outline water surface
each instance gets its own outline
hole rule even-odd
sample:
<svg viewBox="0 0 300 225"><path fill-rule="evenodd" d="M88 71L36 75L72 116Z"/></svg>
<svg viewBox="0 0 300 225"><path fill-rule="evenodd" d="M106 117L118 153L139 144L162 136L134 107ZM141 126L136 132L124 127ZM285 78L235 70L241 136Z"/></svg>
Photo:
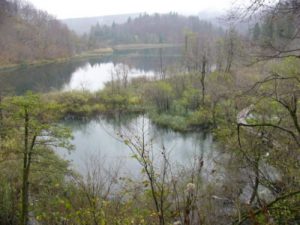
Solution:
<svg viewBox="0 0 300 225"><path fill-rule="evenodd" d="M161 128L153 124L149 119L141 116L125 120L123 119L117 119L107 120L103 118L96 119L89 121L70 121L65 124L73 130L74 139L73 143L77 150L70 153L72 154L61 153L66 159L71 160L75 169L79 171L85 171L86 164L90 157L97 157L104 158L106 162L122 164L122 170L131 175L137 175L140 171L141 167L133 157L133 151L120 138L121 133L123 136L132 138L136 135L141 138L142 128L144 127L146 143L152 143L152 150L158 162L161 157L162 148L165 148L173 165L182 166L190 166L195 157L202 157L204 162L204 175L209 176L216 166L214 160L219 154L215 143L211 134L202 132L184 134ZM98 163L101 163L100 158Z"/></svg>
<svg viewBox="0 0 300 225"><path fill-rule="evenodd" d="M0 73L0 89L22 94L28 90L40 92L78 90L83 90L96 91L104 87L105 83L110 81L113 73L118 67L126 66L130 78L140 76L155 76L169 67L181 63L180 49L172 48L168 48L163 50L153 49L118 52L112 55L89 59L68 61L63 63L56 63L40 66L21 68L17 70L4 72ZM102 118L96 119L89 121L70 121L65 124L72 129L74 137L73 143L76 149L69 155L62 150L59 154L67 159L72 161L72 166L78 171L84 173L86 161L91 157L100 157L98 161L104 160L110 164L115 163L122 165L122 170L134 175L140 173L140 167L134 158L132 158L133 152L120 139L118 133L122 132L136 134L140 134L140 128L142 119L139 117L130 119L122 118L110 120ZM153 152L159 159L163 147L168 151L171 160L174 165L190 165L195 156L202 156L204 163L204 171L209 175L215 166L214 159L218 154L212 135L201 132L196 133L182 134L169 130L160 128L154 125L146 118L147 134L147 138L153 138ZM140 127L134 132L135 127Z"/></svg>
<svg viewBox="0 0 300 225"><path fill-rule="evenodd" d="M180 49L176 48L167 48L160 51L158 49L154 49L117 52L111 55L103 56L96 58L73 60L61 63L55 63L39 66L33 66L23 67L15 70L7 71L0 71L0 86L1 92L12 92L16 94L22 94L27 91L44 92L54 91L83 90L95 91L101 89L105 84L107 82L111 80L111 74L119 64L126 65L129 69L129 77L144 76L152 76L161 72L161 67L165 69L175 64L181 64Z"/></svg>

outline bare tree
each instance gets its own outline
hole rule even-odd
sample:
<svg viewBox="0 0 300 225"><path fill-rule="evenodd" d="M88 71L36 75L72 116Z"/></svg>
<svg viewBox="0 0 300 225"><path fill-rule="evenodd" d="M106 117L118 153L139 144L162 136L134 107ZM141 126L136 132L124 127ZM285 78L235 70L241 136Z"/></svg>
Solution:
<svg viewBox="0 0 300 225"><path fill-rule="evenodd" d="M251 54L255 59L254 62L264 61L272 59L279 59L293 56L299 58L300 56L299 42L300 36L300 4L298 0L281 0L277 1L257 0L252 0L247 4L242 4L242 1L237 1L237 6L228 14L228 20L232 23L237 23L254 20L255 21L259 20L261 25L265 25L262 31L268 32L267 36L260 42L255 43L260 47L252 49ZM285 29L287 32L283 33Z"/></svg>
<svg viewBox="0 0 300 225"><path fill-rule="evenodd" d="M125 131L121 131L120 136L126 145L132 150L133 156L141 166L143 172L148 180L151 192L153 202L157 217L160 225L166 225L166 218L165 211L168 206L167 202L168 192L168 188L169 170L168 153L164 146L156 153L153 148L153 139L150 135L149 131L147 128L146 120L144 116L142 116L141 123L135 127L131 127ZM158 154L162 157L159 157L155 154Z"/></svg>
<svg viewBox="0 0 300 225"><path fill-rule="evenodd" d="M86 159L85 164L85 169L81 172L83 172L82 176L73 177L74 182L76 183L81 191L83 198L87 201L83 201L80 206L74 203L73 202L73 207L77 209L84 208L90 212L88 218L80 218L86 221L81 221L84 223L88 222L90 224L97 225L105 223L106 219L103 213L105 209L104 204L105 201L109 201L109 199L113 198L113 194L116 190L121 167L121 162L117 162L109 165L105 163L106 161L105 157L98 155L91 155Z"/></svg>

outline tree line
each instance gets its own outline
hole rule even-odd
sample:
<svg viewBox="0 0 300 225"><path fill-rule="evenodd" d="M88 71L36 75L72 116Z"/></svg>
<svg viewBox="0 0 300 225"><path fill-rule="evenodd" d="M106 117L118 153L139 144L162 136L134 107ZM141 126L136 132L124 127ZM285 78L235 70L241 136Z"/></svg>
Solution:
<svg viewBox="0 0 300 225"><path fill-rule="evenodd" d="M209 22L200 20L198 17L194 16L186 17L187 16L182 16L176 13L171 13L167 14L156 14L150 15L146 14L142 14L138 17L133 19L129 18L125 24L117 24L113 23L110 27L106 25L102 26L98 24L92 27L89 36L90 45L110 45L129 43L171 43L180 44L184 43L184 35L186 32L207 33L213 33L217 36L222 34L223 30L214 26Z"/></svg>

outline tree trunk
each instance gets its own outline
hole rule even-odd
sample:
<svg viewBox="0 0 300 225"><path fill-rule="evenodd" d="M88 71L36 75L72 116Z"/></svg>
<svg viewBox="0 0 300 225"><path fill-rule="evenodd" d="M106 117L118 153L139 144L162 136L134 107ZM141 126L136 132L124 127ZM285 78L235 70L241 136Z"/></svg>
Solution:
<svg viewBox="0 0 300 225"><path fill-rule="evenodd" d="M2 97L0 94L0 150L2 149L4 136L4 133L3 126L4 128L3 123L3 112L1 106L2 101Z"/></svg>
<svg viewBox="0 0 300 225"><path fill-rule="evenodd" d="M184 214L184 225L189 225L191 224L190 217L191 210L192 200L192 196L189 195L187 198L186 207L185 205Z"/></svg>
<svg viewBox="0 0 300 225"><path fill-rule="evenodd" d="M162 52L162 48L159 49L160 63L160 67L161 79L164 80L165 80L165 74L163 68L163 61Z"/></svg>
<svg viewBox="0 0 300 225"><path fill-rule="evenodd" d="M300 134L300 126L298 120L297 113L297 109L298 99L296 95L293 95L293 108L292 110L290 109L289 108L289 112L291 116L296 129L298 133L298 137Z"/></svg>
<svg viewBox="0 0 300 225"><path fill-rule="evenodd" d="M227 58L227 63L226 67L225 72L228 72L226 73L230 72L233 59L234 52L234 48L233 37L232 38L230 33L229 40L228 52L227 55L228 53Z"/></svg>
<svg viewBox="0 0 300 225"><path fill-rule="evenodd" d="M259 155L257 155L254 163L255 165L254 164L254 169L255 179L253 188L251 197L250 198L249 203L252 204L256 197L259 204L260 203L258 193L259 181L260 183L259 170L260 154L261 153L256 153Z"/></svg>
<svg viewBox="0 0 300 225"><path fill-rule="evenodd" d="M201 78L202 94L202 98L201 103L202 101L202 106L204 106L205 102L205 82L206 70L206 66L207 60L205 55L204 54L202 61L202 65Z"/></svg>
<svg viewBox="0 0 300 225"><path fill-rule="evenodd" d="M29 187L28 178L29 174L28 165L28 153L29 149L28 149L29 129L29 117L28 112L26 107L24 111L25 112L24 119L24 144L23 163L23 171L22 190L22 208L21 221L21 225L27 225L28 223L28 204L29 200L28 193Z"/></svg>

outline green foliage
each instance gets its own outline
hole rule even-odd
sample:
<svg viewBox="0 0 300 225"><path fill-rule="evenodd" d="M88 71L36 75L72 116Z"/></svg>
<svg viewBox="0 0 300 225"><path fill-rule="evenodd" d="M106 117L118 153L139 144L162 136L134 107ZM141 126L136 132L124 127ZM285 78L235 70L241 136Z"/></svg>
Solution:
<svg viewBox="0 0 300 225"><path fill-rule="evenodd" d="M210 110L210 109L205 108L201 108L191 114L189 117L188 122L191 126L199 126L208 127L213 124L213 116Z"/></svg>
<svg viewBox="0 0 300 225"><path fill-rule="evenodd" d="M61 117L82 118L89 118L94 117L100 114L106 114L112 112L139 112L143 111L143 108L141 100L138 96L126 92L118 94L118 93L113 94L106 90L104 90L98 93L95 93L76 91L60 93L54 93L49 96L55 102L62 105Z"/></svg>
<svg viewBox="0 0 300 225"><path fill-rule="evenodd" d="M161 126L168 127L174 130L179 131L186 131L188 130L188 126L187 119L186 117L176 115L172 115L164 113L156 114L158 113L150 113L150 119L155 123Z"/></svg>
<svg viewBox="0 0 300 225"><path fill-rule="evenodd" d="M52 182L49 178L57 179L60 174L53 171L54 175L44 176L48 172L47 168L59 168L60 164L63 168L64 163L59 160L53 151L52 147L71 149L72 145L68 142L71 137L70 131L56 124L59 117L61 106L51 101L45 101L38 95L29 92L23 96L18 96L8 97L4 99L1 106L2 126L10 128L9 132L5 132L1 139L1 148L0 163L3 159L2 158L4 155L4 162L11 160L17 164L15 167L19 176L15 178L20 184L11 189L21 193L21 199L10 196L11 200L15 205L13 206L9 216L6 220L20 220L22 224L27 223L29 208L33 210L34 204L29 201L29 193L32 199L38 194L38 185L41 185L45 179L47 185ZM35 171L41 171L41 167L45 173L42 175ZM5 179L8 185L11 185L11 181ZM63 181L64 175L59 178ZM16 206L22 203L20 208ZM9 166L14 164L6 164Z"/></svg>
<svg viewBox="0 0 300 225"><path fill-rule="evenodd" d="M293 76L297 77L299 80L300 74L300 62L299 58L293 57L292 56L286 58L280 62L275 64L272 64L271 69L273 73L277 73L286 77Z"/></svg>
<svg viewBox="0 0 300 225"><path fill-rule="evenodd" d="M279 201L267 209L268 200L259 192L260 202L254 201L246 206L240 198L245 187L255 189L250 184L258 178L261 186L269 190L274 199L299 188L299 146L289 132L298 135L295 123L299 117L299 82L300 66L299 59L288 58L274 64L270 64L263 67L270 70L270 75L250 73L251 79L247 79L243 71L233 73L213 72L208 75L206 81L206 96L204 104L200 104L201 88L197 74L187 74L170 76L163 80L152 80L144 79L128 82L128 86L115 89L110 83L102 90L96 93L80 92L53 93L39 96L31 93L22 96L8 97L4 99L0 106L2 118L1 136L0 159L0 220L7 224L17 224L21 212L20 197L22 182L22 164L21 160L24 134L24 118L28 110L30 117L30 134L51 135L48 140L40 139L40 144L35 146L34 150L36 154L31 168L30 183L31 211L39 223L47 225L58 224L127 224L142 224L156 225L160 214L153 209L153 193L159 195L162 185L159 172L153 164L151 173L155 182L155 191L151 190L151 179L132 180L128 177L115 179L119 186L112 195L104 196L101 184L93 187L95 181L90 176L85 183L82 178L70 170L68 163L54 154L49 142L60 147L69 147L70 132L57 124L61 118L71 115L77 117L89 117L116 112L146 112L154 123L179 131L194 131L198 129L211 128L221 150L225 155L224 164L229 163L225 169L219 165L208 172L210 177L222 183L221 187L213 182L202 183L194 198L195 204L189 205L185 188L187 183L200 177L201 168L195 172L174 170L170 176L172 180L165 184L164 195L166 224L171 224L186 212L187 206L191 206L190 210L199 212L203 224L215 224L223 219L228 222L237 216L227 208L223 212L224 204L214 203L222 198L231 203L227 207L234 207L244 217L249 216L246 223L256 223L267 224L271 217L274 224L291 224L298 220L299 196ZM282 127L281 131L275 127L237 127L239 113L253 103L253 108L243 121L244 125L255 125L265 123ZM143 163L148 163L157 158L148 156L142 149L151 145L133 145L140 154L132 153L132 158ZM267 172L261 165L274 169L281 179L275 179L255 174L259 168L263 174ZM138 136L141 132L123 140L125 145L130 146L133 140L141 140ZM296 107L296 121L291 116L294 110L288 111L289 107ZM202 158L195 158L196 165L203 166ZM219 179L216 170L220 170L225 176ZM142 177L147 174L145 167L141 172ZM94 193L95 187L101 187L101 191ZM172 191L176 184L178 194ZM181 195L174 201L174 194ZM262 210L253 216L254 210ZM105 177L101 182L108 182Z"/></svg>
<svg viewBox="0 0 300 225"><path fill-rule="evenodd" d="M144 98L152 104L153 104L158 111L161 112L170 110L172 99L173 101L174 95L173 89L171 85L171 84L165 81L158 81L156 82L150 83L145 86L144 94Z"/></svg>
<svg viewBox="0 0 300 225"><path fill-rule="evenodd" d="M182 94L182 96L179 100L178 102L180 106L181 106L185 109L186 113L188 110L194 110L198 108L200 103L200 90L192 87L188 87Z"/></svg>
<svg viewBox="0 0 300 225"><path fill-rule="evenodd" d="M71 91L73 92L58 93L52 94L51 98L59 104L63 105L63 115L71 115L77 117L88 117L96 114L97 113L105 111L105 106L99 102L100 103L96 102L96 96L91 93L87 92Z"/></svg>

